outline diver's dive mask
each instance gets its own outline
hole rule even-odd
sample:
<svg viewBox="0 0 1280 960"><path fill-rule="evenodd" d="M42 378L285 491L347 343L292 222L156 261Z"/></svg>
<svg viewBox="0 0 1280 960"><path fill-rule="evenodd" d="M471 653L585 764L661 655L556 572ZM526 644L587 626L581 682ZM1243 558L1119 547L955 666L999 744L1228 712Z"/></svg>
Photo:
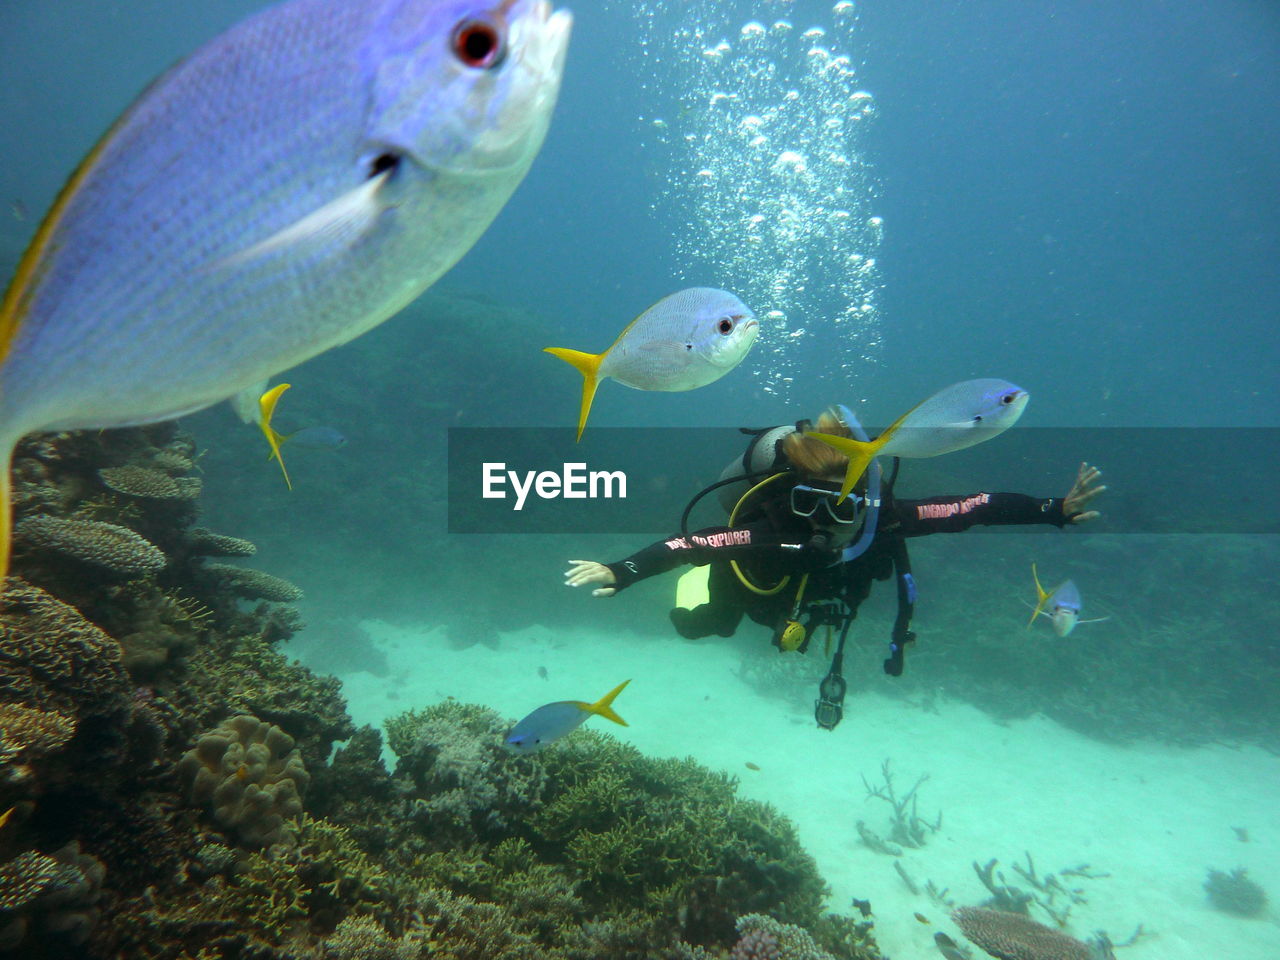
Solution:
<svg viewBox="0 0 1280 960"><path fill-rule="evenodd" d="M865 498L852 491L841 501L839 486L825 487L800 482L790 489L790 509L797 516L810 518L821 508L825 508L826 517L820 517L818 522L824 522L828 519L832 522L845 525L857 523L862 519L866 504Z"/></svg>

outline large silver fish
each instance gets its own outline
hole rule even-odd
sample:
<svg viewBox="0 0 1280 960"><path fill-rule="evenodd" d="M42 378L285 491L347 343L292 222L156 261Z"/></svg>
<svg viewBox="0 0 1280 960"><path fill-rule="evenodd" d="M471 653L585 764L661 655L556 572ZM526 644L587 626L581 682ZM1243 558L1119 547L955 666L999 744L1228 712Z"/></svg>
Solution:
<svg viewBox="0 0 1280 960"><path fill-rule="evenodd" d="M242 21L162 76L126 111L75 172L41 225L0 306L0 541L7 564L9 532L9 463L16 440L33 431L124 426L170 418L208 406L366 331L401 310L450 268L478 239L524 177L545 136L560 81L572 17L544 0L289 0Z"/></svg>

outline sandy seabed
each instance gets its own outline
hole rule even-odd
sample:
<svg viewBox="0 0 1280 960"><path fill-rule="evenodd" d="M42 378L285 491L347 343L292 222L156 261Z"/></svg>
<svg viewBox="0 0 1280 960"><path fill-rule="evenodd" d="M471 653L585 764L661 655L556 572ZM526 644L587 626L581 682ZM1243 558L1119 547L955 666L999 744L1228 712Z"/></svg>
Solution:
<svg viewBox="0 0 1280 960"><path fill-rule="evenodd" d="M1010 868L1030 852L1041 874L1085 864L1105 877L1077 881L1089 902L1073 907L1068 930L1083 940L1099 929L1121 943L1141 924L1146 935L1119 953L1122 960L1270 960L1280 959L1280 923L1274 903L1256 920L1237 917L1211 908L1202 889L1209 867L1226 871L1241 867L1274 898L1280 895L1280 758L1259 749L1216 746L1188 749L1159 745L1119 746L1097 742L1042 718L1001 724L963 702L939 700L935 712L874 694L850 695L838 730L824 733L812 721L811 704L766 697L739 679L740 651L731 642L701 644L601 630L568 634L537 627L502 635L500 646L453 647L443 629L369 621L360 624L388 660L390 674L351 673L342 677L354 721L380 726L388 716L451 698L486 705L514 719L553 699L595 700L625 678L633 681L613 705L629 727L589 720L650 755L686 756L740 778L740 794L775 805L792 819L832 890L830 908L850 914L853 897L871 901L880 948L892 960L939 957L932 937L938 929L965 943L943 907L922 892L929 879L959 905L978 904L988 896L972 867L996 857L1010 884L1028 887ZM868 796L863 780L879 783L883 760L890 759L900 792L928 773L918 795L922 820L943 813L941 829L900 859L871 851L858 837L857 820L885 836L892 811L887 803ZM894 867L895 858L922 891L912 895ZM1233 827L1247 828L1249 840L1242 843Z"/></svg>

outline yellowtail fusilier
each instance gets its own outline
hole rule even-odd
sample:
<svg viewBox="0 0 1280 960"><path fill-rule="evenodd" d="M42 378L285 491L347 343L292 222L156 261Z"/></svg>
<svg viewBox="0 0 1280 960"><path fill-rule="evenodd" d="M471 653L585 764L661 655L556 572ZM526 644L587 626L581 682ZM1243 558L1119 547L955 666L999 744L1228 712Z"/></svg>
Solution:
<svg viewBox="0 0 1280 960"><path fill-rule="evenodd" d="M1029 399L1027 392L1007 381L987 378L965 381L945 388L909 410L875 439L867 442L815 432L806 432L849 457L849 463L839 499L845 497L876 456L893 456L909 458L929 458L969 447L990 439L1012 426L1020 417Z"/></svg>
<svg viewBox="0 0 1280 960"><path fill-rule="evenodd" d="M629 725L612 709L611 703L631 681L626 679L594 704L581 701L559 701L546 704L538 708L518 722L504 740L504 748L509 752L517 754L529 754L537 752L581 726L591 715L603 716L623 726Z"/></svg>
<svg viewBox="0 0 1280 960"><path fill-rule="evenodd" d="M1098 618L1087 620L1080 620L1083 604L1081 594L1073 580L1068 579L1050 591L1046 591L1039 581L1035 562L1032 566L1033 579L1037 595L1037 602L1027 625L1029 629L1038 616L1045 616L1050 620L1055 634L1059 637L1067 637L1078 624L1100 622L1109 618Z"/></svg>
<svg viewBox="0 0 1280 960"><path fill-rule="evenodd" d="M688 391L712 383L736 367L748 353L758 334L758 322L750 309L731 293L711 288L688 288L663 298L634 319L607 350L598 355L564 348L544 348L580 371L585 376L576 438L581 438L597 388L602 380L612 378L635 389L672 392Z"/></svg>
<svg viewBox="0 0 1280 960"><path fill-rule="evenodd" d="M572 17L541 0L291 0L244 20L162 76L121 117L75 172L42 223L0 306L1 551L7 565L9 530L8 462L17 439L32 431L126 426L175 417L210 405L364 332L402 309L456 262L486 229L526 173L545 136L560 81Z"/></svg>

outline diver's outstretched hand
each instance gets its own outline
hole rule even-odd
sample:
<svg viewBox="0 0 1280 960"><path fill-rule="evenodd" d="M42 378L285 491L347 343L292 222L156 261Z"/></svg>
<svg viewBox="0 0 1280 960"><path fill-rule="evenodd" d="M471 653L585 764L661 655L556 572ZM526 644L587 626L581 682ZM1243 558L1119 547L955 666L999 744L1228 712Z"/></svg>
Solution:
<svg viewBox="0 0 1280 960"><path fill-rule="evenodd" d="M1084 510L1085 506L1097 496L1106 490L1106 486L1097 482L1101 475L1101 470L1086 463L1082 463L1078 471L1077 478L1063 502L1063 513L1068 522L1075 524L1086 522L1101 516L1098 510Z"/></svg>
<svg viewBox="0 0 1280 960"><path fill-rule="evenodd" d="M616 583L615 575L608 567L598 562L582 560L570 560L571 567L565 572L565 585L573 587L577 587L587 584L606 584L592 591L592 597L611 597L618 591L611 585Z"/></svg>

